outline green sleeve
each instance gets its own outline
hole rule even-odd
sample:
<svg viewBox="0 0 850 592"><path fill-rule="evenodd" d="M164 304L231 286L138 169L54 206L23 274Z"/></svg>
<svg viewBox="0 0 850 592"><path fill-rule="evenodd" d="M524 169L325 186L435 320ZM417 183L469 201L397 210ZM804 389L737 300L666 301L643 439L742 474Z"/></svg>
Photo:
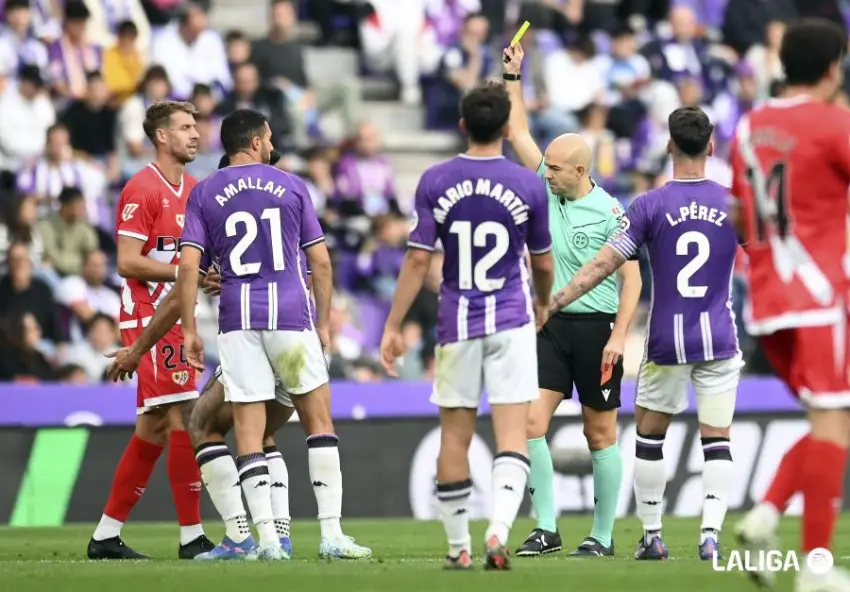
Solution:
<svg viewBox="0 0 850 592"><path fill-rule="evenodd" d="M610 240L618 230L624 214L623 210L619 203L612 200L612 206L608 213L608 218L606 224L606 238Z"/></svg>

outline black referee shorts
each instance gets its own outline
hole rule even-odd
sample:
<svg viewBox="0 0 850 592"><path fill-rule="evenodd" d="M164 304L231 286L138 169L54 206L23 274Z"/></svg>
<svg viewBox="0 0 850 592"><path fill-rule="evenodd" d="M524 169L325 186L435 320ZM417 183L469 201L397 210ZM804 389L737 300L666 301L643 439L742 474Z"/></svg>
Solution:
<svg viewBox="0 0 850 592"><path fill-rule="evenodd" d="M572 398L574 385L581 405L600 411L615 409L621 407L621 385L623 374L622 357L617 363L610 378L602 385L602 366L603 351L611 335L616 315L601 313L566 313L561 312L552 316L537 336L538 376L539 388L563 393L566 399Z"/></svg>

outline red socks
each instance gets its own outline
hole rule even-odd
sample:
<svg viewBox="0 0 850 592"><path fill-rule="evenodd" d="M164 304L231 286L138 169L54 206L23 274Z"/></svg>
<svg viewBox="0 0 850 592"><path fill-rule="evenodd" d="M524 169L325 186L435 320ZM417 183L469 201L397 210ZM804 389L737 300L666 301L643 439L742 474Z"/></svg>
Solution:
<svg viewBox="0 0 850 592"><path fill-rule="evenodd" d="M803 551L808 552L816 548L830 548L833 531L841 506L847 451L833 443L821 440L810 439L799 476L804 497L803 530Z"/></svg>
<svg viewBox="0 0 850 592"><path fill-rule="evenodd" d="M127 446L116 469L110 494L104 512L109 517L121 522L125 522L131 511L143 494L156 463L163 449L162 447L145 441L139 438L134 434Z"/></svg>
<svg viewBox="0 0 850 592"><path fill-rule="evenodd" d="M200 509L201 477L191 440L187 431L170 431L169 446L167 461L167 470L177 512L178 521L181 526L189 526L201 524Z"/></svg>
<svg viewBox="0 0 850 592"><path fill-rule="evenodd" d="M808 445L812 438L808 433L792 447L786 453L776 471L775 475L763 501L772 504L781 514L785 511L790 500L801 488L799 484L803 466L806 460Z"/></svg>

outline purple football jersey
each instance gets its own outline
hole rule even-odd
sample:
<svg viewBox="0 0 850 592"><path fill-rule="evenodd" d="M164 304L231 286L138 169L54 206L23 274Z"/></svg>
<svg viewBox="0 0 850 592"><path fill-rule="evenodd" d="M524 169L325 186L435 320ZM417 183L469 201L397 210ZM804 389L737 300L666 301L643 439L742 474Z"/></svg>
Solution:
<svg viewBox="0 0 850 592"><path fill-rule="evenodd" d="M647 244L652 278L652 299L647 346L647 360L663 365L683 364L731 358L738 353L739 347L731 301L731 284L738 243L736 233L729 219L728 189L709 180L702 179L690 181L675 180L636 199L623 218L620 229L609 241L609 245L628 259L643 245Z"/></svg>
<svg viewBox="0 0 850 592"><path fill-rule="evenodd" d="M182 243L208 251L211 259L220 262L221 284L219 327L222 333L238 330L303 330L313 328L313 320L306 280L306 267L302 250L325 240L305 184L297 177L263 163L222 168L198 184L191 193L187 207Z"/></svg>
<svg viewBox="0 0 850 592"><path fill-rule="evenodd" d="M476 338L525 325L534 319L528 271L524 256L526 243L531 254L540 254L552 249L548 221L547 196L544 183L536 174L502 157L480 158L460 155L452 159L429 168L421 178L416 192L415 205L408 246L433 251L439 238L444 250L443 277L439 302L437 336L441 344Z"/></svg>

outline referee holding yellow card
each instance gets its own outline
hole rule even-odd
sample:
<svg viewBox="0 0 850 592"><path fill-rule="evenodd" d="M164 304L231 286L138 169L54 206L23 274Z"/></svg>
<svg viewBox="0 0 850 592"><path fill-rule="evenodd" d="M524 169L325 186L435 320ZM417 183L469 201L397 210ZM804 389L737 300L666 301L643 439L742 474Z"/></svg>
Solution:
<svg viewBox="0 0 850 592"><path fill-rule="evenodd" d="M629 261L620 268L621 289L615 276L608 277L594 289L553 315L539 331L537 341L539 398L531 404L527 429L529 457L531 468L528 484L538 524L517 552L516 556L532 556L561 551L562 543L556 520L558 513L555 500L553 463L546 436L551 418L563 399L572 398L574 387L581 405L584 433L592 456L595 506L592 530L570 555L593 558L614 555L613 528L620 498L623 467L617 439L617 412L620 405L620 389L623 371L622 358L627 332L637 307L641 289L641 280L637 261ZM593 156L590 145L578 134L566 134L557 138L547 147L545 157L530 134L522 96L521 69L523 54L519 39L528 27L527 21L504 53L504 78L511 100L508 138L523 165L535 171L545 180L549 197L549 220L555 264L554 293L566 286L581 267L592 259L618 229L624 214L620 203L592 181L590 174Z"/></svg>

